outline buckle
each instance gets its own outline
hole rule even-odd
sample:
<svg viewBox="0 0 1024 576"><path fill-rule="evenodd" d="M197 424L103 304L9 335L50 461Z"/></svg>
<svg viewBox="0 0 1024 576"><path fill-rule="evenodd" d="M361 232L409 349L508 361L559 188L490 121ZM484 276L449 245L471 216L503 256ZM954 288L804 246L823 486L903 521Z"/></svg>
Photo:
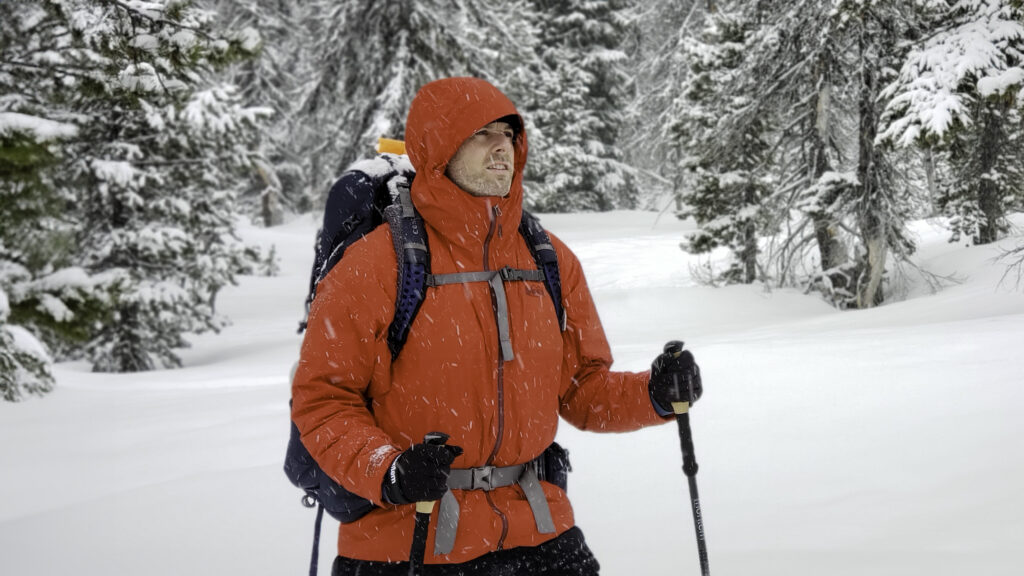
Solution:
<svg viewBox="0 0 1024 576"><path fill-rule="evenodd" d="M504 281L509 281L514 280L513 275L513 270L510 266L505 266L497 271L500 278Z"/></svg>
<svg viewBox="0 0 1024 576"><path fill-rule="evenodd" d="M491 482L495 466L483 466L485 467L473 468L471 470L471 489L481 489L485 491L490 491L494 489Z"/></svg>

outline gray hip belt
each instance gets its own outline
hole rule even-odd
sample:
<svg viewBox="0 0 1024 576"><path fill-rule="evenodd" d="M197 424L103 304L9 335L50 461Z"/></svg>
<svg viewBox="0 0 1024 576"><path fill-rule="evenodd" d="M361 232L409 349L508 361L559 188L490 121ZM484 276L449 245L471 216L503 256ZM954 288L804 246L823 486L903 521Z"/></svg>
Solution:
<svg viewBox="0 0 1024 576"><path fill-rule="evenodd" d="M538 531L543 534L555 533L555 529L547 500L539 479L537 468L541 463L539 458L527 463L502 467L489 466L464 469L452 469L447 482L448 490L441 499L437 523L434 553L438 555L448 554L452 551L458 526L460 509L452 490L477 490L490 491L500 487L518 484L523 491L531 508Z"/></svg>

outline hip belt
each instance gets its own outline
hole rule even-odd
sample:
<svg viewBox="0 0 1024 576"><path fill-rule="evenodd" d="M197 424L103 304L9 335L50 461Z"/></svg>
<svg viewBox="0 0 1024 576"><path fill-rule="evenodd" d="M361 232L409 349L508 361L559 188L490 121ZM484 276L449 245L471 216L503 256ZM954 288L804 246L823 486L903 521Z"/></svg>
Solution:
<svg viewBox="0 0 1024 576"><path fill-rule="evenodd" d="M440 500L434 550L435 555L445 555L452 551L458 526L460 509L452 490L476 490L491 491L497 488L518 484L523 491L531 508L538 531L543 534L555 533L555 529L549 506L536 469L541 465L543 456L524 464L501 467L489 466L464 469L452 469L447 482L448 490Z"/></svg>

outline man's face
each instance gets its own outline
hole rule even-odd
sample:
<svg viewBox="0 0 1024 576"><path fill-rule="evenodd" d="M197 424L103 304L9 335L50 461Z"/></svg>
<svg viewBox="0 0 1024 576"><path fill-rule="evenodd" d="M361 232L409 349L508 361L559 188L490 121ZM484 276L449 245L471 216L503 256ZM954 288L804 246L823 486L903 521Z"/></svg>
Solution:
<svg viewBox="0 0 1024 576"><path fill-rule="evenodd" d="M481 128L463 142L448 164L446 174L459 188L474 196L483 197L490 196L503 197L509 193L514 173L514 132L510 124L497 120Z"/></svg>

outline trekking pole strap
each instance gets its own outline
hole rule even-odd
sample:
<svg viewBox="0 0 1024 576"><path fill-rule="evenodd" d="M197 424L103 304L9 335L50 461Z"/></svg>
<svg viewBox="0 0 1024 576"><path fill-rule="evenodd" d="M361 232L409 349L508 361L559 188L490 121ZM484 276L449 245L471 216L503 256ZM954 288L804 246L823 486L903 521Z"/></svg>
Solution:
<svg viewBox="0 0 1024 576"><path fill-rule="evenodd" d="M460 509L452 490L478 490L491 491L497 488L519 484L530 504L538 531L543 534L550 534L556 532L548 503L537 473L537 468L543 465L540 457L527 463L503 467L488 466L464 469L452 469L448 479L448 490L441 499L435 539L435 555L449 554L453 548L458 526Z"/></svg>

